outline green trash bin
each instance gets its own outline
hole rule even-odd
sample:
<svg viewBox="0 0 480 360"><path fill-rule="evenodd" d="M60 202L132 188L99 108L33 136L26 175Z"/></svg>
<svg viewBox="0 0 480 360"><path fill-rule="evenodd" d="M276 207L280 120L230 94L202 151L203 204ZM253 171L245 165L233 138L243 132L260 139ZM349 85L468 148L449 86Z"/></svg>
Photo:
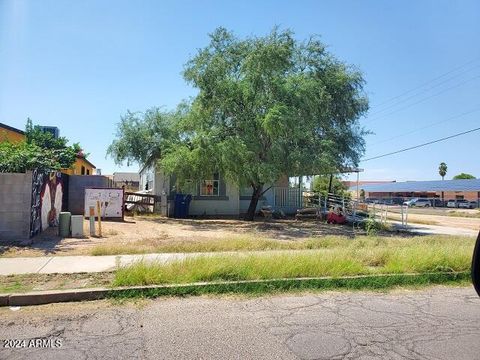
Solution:
<svg viewBox="0 0 480 360"><path fill-rule="evenodd" d="M71 213L69 212L60 212L59 217L59 236L64 237L69 237L70 233Z"/></svg>

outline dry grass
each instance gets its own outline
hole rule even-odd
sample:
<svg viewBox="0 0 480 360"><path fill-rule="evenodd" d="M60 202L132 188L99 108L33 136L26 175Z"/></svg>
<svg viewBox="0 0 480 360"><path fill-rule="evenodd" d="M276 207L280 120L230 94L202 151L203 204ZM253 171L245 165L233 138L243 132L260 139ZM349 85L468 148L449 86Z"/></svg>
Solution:
<svg viewBox="0 0 480 360"><path fill-rule="evenodd" d="M161 239L152 238L130 243L98 245L91 249L91 255L109 255L132 254L161 253L185 253L208 252L241 251L295 250L305 250L365 247L373 248L379 244L384 244L388 247L401 247L409 244L422 243L434 243L445 244L450 242L457 244L470 241L461 236L444 236L440 235L407 237L393 236L389 237L379 236L358 236L354 238L343 236L327 236L316 238L293 240L279 240L250 235L240 235L217 239L205 239L168 242Z"/></svg>
<svg viewBox="0 0 480 360"><path fill-rule="evenodd" d="M475 239L449 236L440 237L427 236L408 239L402 238L358 238L354 240L332 240L315 250L280 253L255 253L234 255L203 256L165 264L140 262L118 270L115 276L114 285L140 285L223 280L245 280L331 276L338 277L350 275L418 273L449 271L464 271L469 269Z"/></svg>
<svg viewBox="0 0 480 360"><path fill-rule="evenodd" d="M473 212L455 211L451 211L447 212L447 216L455 217L472 218L480 218L480 210L475 211L477 212Z"/></svg>
<svg viewBox="0 0 480 360"><path fill-rule="evenodd" d="M279 240L249 235L239 235L237 236L231 236L219 239L209 239L174 241L167 241L160 239L151 238L134 242L115 244L104 244L96 246L91 249L91 255L109 255L132 254L159 253L204 252L239 251L256 251L279 250L299 250L328 248L339 246L346 241L349 237L339 236L330 236L298 240Z"/></svg>

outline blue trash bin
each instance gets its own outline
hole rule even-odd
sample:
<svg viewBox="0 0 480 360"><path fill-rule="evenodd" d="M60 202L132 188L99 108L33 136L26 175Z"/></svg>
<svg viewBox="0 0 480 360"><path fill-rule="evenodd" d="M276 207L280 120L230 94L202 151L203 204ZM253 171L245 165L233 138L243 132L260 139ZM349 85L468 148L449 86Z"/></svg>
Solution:
<svg viewBox="0 0 480 360"><path fill-rule="evenodd" d="M189 209L190 203L192 199L192 195L189 194L185 196L184 201L184 218L188 218L189 216Z"/></svg>
<svg viewBox="0 0 480 360"><path fill-rule="evenodd" d="M188 195L182 194L176 194L175 197L174 218L187 218L189 215L189 206L192 199L192 197L189 193Z"/></svg>
<svg viewBox="0 0 480 360"><path fill-rule="evenodd" d="M182 210L182 204L184 196L183 194L175 194L174 207L174 218L181 218Z"/></svg>

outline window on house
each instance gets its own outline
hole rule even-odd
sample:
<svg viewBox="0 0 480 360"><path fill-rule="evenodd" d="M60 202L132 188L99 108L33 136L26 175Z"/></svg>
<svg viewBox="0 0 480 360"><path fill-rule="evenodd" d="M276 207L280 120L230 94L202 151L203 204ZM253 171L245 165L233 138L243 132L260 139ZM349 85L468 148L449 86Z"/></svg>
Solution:
<svg viewBox="0 0 480 360"><path fill-rule="evenodd" d="M217 173L213 175L212 179L205 180L201 181L200 186L200 195L203 196L220 196L219 189L220 182L218 173Z"/></svg>
<svg viewBox="0 0 480 360"><path fill-rule="evenodd" d="M86 166L81 166L81 175L85 175L85 169L86 171L85 167Z"/></svg>
<svg viewBox="0 0 480 360"><path fill-rule="evenodd" d="M90 175L90 171L88 168L86 171L87 176L88 175Z"/></svg>

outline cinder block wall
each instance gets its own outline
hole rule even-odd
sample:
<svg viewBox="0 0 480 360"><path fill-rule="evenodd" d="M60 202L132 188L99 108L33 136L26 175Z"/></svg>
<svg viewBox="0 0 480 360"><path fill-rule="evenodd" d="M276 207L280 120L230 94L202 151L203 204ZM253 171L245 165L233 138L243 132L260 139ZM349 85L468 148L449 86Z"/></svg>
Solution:
<svg viewBox="0 0 480 360"><path fill-rule="evenodd" d="M69 175L68 194L68 211L75 215L83 215L84 211L84 207L85 191L86 188L104 188L113 187L113 183L112 180L104 176L96 175L85 176L79 175Z"/></svg>
<svg viewBox="0 0 480 360"><path fill-rule="evenodd" d="M29 238L30 230L31 203L32 181L32 172L25 173L0 173L0 240L9 240L20 241Z"/></svg>

